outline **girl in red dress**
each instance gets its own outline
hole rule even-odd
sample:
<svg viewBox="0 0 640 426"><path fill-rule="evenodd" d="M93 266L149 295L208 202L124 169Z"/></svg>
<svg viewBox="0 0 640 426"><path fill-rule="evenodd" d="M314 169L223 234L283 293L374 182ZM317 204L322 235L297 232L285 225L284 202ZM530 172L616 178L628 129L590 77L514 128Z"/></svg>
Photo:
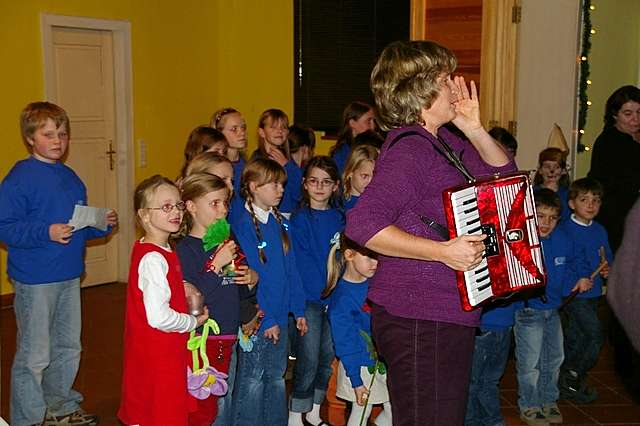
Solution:
<svg viewBox="0 0 640 426"><path fill-rule="evenodd" d="M139 221L145 232L145 236L135 243L132 252L128 285L124 337L124 359L121 403L118 413L120 420L127 425L154 426L163 425L186 426L190 409L187 396L187 376L188 354L186 347L189 331L204 323L208 316L208 310L198 317L187 314L185 288L178 258L168 243L169 235L178 231L185 206L175 185L169 179L156 175L140 183L135 191L134 204Z"/></svg>

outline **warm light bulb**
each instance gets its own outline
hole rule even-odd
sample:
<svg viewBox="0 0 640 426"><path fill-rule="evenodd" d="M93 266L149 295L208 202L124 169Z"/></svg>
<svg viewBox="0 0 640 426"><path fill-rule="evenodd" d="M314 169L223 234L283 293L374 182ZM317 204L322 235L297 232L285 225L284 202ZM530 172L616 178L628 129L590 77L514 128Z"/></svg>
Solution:
<svg viewBox="0 0 640 426"><path fill-rule="evenodd" d="M585 146L584 149L586 151L590 151L590 147L589 146Z"/></svg>
<svg viewBox="0 0 640 426"><path fill-rule="evenodd" d="M596 34L596 29L593 29L593 27L590 31L591 34Z"/></svg>
<svg viewBox="0 0 640 426"><path fill-rule="evenodd" d="M585 133L584 129L580 129L579 132L580 134L584 134Z"/></svg>
<svg viewBox="0 0 640 426"><path fill-rule="evenodd" d="M586 103L589 107L590 105L591 107L592 103L591 101L587 101Z"/></svg>
<svg viewBox="0 0 640 426"><path fill-rule="evenodd" d="M587 57L586 56L582 56L581 59L582 61L586 61L587 59Z"/></svg>
<svg viewBox="0 0 640 426"><path fill-rule="evenodd" d="M592 81L590 80L588 80L586 81L587 85L591 85L592 83Z"/></svg>
<svg viewBox="0 0 640 426"><path fill-rule="evenodd" d="M590 10L592 10L592 11L596 9L595 5L590 5Z"/></svg>

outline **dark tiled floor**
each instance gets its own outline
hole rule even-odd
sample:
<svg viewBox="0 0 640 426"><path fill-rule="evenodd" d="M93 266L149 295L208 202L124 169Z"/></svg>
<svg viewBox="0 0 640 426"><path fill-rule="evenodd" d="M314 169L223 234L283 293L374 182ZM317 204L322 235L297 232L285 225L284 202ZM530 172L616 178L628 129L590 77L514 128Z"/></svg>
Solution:
<svg viewBox="0 0 640 426"><path fill-rule="evenodd" d="M82 291L83 307L83 344L84 350L76 387L85 397L84 409L99 415L103 426L118 425L115 414L119 401L122 349L121 345L125 294L123 284L115 284L86 289ZM640 425L640 405L634 403L613 371L611 351L606 345L598 364L590 374L590 385L596 388L600 396L595 403L588 405L576 405L569 402L561 401L560 406L566 425ZM8 419L9 376L10 366L15 348L15 323L12 309L4 307L0 312L0 323L2 327L1 394L2 399L0 404L2 417ZM513 361L510 361L501 384L503 412L508 426L522 425L517 409L517 386Z"/></svg>

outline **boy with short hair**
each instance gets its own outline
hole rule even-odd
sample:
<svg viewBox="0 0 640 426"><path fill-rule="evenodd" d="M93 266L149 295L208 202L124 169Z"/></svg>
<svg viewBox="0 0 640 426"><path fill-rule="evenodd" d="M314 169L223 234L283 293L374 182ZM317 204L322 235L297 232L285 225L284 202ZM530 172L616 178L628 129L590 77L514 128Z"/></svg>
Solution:
<svg viewBox="0 0 640 426"><path fill-rule="evenodd" d="M107 216L108 229L104 232L90 227L75 231L69 224L76 204L86 205L86 188L77 175L62 163L69 141L69 120L65 110L49 102L35 102L27 105L21 114L20 123L23 140L31 153L30 157L15 164L0 186L0 240L8 246L8 274L15 290L14 307L18 331L16 351L11 374L11 425L18 426L39 424L92 426L98 423L97 417L86 413L78 406L83 397L72 388L80 362L81 342L80 277L84 271L85 240L107 236L117 224L117 214L112 211Z"/></svg>
<svg viewBox="0 0 640 426"><path fill-rule="evenodd" d="M567 304L563 311L565 339L564 341L565 359L561 369L559 383L561 397L579 403L588 403L597 399L597 392L586 385L586 374L597 362L603 343L602 327L597 314L598 301L602 293L603 278L607 278L609 270L608 264L613 261L613 255L608 243L608 236L605 228L594 220L599 211L603 194L602 184L591 178L583 178L573 182L569 188L568 203L573 212L569 220L563 221L560 226L574 242L577 253L587 261L588 270L592 273L598 269L601 263L600 251L602 247L607 262L598 275L594 277L592 289L578 295ZM562 296L570 296L571 287L566 284Z"/></svg>
<svg viewBox="0 0 640 426"><path fill-rule="evenodd" d="M563 283L568 282L574 283L571 290L586 291L593 285L588 278L576 278L584 275L585 265L583 260L575 254L572 242L563 230L556 228L561 212L561 201L557 194L549 189L544 188L537 191L534 196L547 276L547 281L544 296L526 299L516 311L515 318L516 361L518 385L520 417L527 425L545 426L551 423L562 423L562 416L556 404L559 396L558 377L563 358L563 336L558 310L562 302Z"/></svg>

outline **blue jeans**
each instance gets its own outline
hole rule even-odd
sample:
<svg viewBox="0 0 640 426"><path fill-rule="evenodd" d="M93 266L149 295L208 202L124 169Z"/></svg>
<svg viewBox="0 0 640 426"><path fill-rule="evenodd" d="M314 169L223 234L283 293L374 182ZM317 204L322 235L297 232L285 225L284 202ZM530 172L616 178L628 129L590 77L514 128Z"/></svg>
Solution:
<svg viewBox="0 0 640 426"><path fill-rule="evenodd" d="M313 404L322 404L325 398L329 379L332 373L331 365L335 357L329 321L326 306L319 303L307 302L305 313L308 328L308 332L303 336L297 336L297 343L295 351L297 357L293 375L293 387L290 402L290 411L303 413L311 411Z"/></svg>
<svg viewBox="0 0 640 426"><path fill-rule="evenodd" d="M598 298L576 298L564 308L565 330L564 338L565 360L563 367L564 370L572 370L578 373L579 377L584 377L589 370L596 364L603 344L603 338L602 327L597 314Z"/></svg>
<svg viewBox="0 0 640 426"><path fill-rule="evenodd" d="M238 360L238 343L235 343L231 351L231 357L229 367L228 378L226 379L228 386L227 394L218 399L218 410L216 418L212 426L223 426L232 425L232 403L233 399L232 397L236 376Z"/></svg>
<svg viewBox="0 0 640 426"><path fill-rule="evenodd" d="M512 327L499 331L487 331L475 337L475 343L471 376L465 421L465 426L505 426L500 407L499 382L503 374L508 358L511 340Z"/></svg>
<svg viewBox="0 0 640 426"><path fill-rule="evenodd" d="M59 416L68 414L77 410L83 397L71 388L78 370L81 351L81 316L80 283L79 278L74 280L34 285L28 285L13 281L15 293L14 300L14 308L17 326L17 337L16 352L11 371L11 425L18 426L38 424L42 422L48 409L50 413Z"/></svg>
<svg viewBox="0 0 640 426"><path fill-rule="evenodd" d="M514 332L516 344L516 361L519 397L518 404L521 411L534 407L539 407L556 402L559 396L558 385L559 370L564 357L562 329L558 311L554 309L541 310L530 308L524 308L516 311Z"/></svg>
<svg viewBox="0 0 640 426"><path fill-rule="evenodd" d="M281 328L280 339L275 345L272 340L265 338L262 332L258 333L251 352L239 351L238 360L238 366L233 397L233 416L235 420L234 426L250 426L261 425L286 426L288 419L284 376L287 365L287 331Z"/></svg>

